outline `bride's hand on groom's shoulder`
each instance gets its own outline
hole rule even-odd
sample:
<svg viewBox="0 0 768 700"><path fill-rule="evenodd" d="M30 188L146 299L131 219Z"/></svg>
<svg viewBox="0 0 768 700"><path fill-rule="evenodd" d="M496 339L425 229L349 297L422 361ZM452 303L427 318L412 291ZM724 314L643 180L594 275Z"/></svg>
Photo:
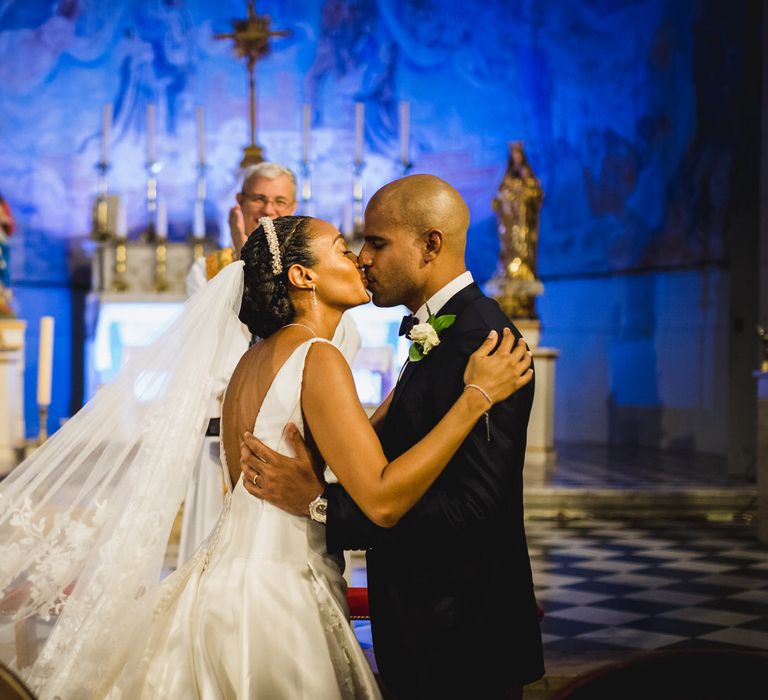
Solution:
<svg viewBox="0 0 768 700"><path fill-rule="evenodd" d="M502 401L529 383L533 379L532 354L523 338L517 340L509 328L505 327L499 340L498 332L493 329L481 345L470 357L464 373L464 384L480 390L491 405Z"/></svg>
<svg viewBox="0 0 768 700"><path fill-rule="evenodd" d="M244 434L241 446L240 461L244 487L252 495L265 500L285 511L295 515L308 515L309 504L324 491L325 485L318 477L315 471L312 454L294 425L288 425L285 431L286 443L295 451L296 457L290 457L273 450L249 432Z"/></svg>

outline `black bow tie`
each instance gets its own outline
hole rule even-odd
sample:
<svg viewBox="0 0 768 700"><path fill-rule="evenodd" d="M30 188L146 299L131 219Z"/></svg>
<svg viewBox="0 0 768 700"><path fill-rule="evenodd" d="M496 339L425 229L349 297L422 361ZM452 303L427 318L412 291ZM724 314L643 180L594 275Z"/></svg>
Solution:
<svg viewBox="0 0 768 700"><path fill-rule="evenodd" d="M398 332L399 336L406 336L410 332L413 327L419 323L418 319L414 316L410 314L404 316L401 322Z"/></svg>

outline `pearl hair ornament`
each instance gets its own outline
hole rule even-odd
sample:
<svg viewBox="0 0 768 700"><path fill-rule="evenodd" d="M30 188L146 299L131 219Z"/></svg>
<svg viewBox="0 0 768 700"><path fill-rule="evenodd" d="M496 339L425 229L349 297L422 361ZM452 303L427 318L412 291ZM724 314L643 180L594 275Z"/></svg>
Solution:
<svg viewBox="0 0 768 700"><path fill-rule="evenodd" d="M266 236L268 247L271 257L271 264L273 275L279 275L283 270L282 261L281 261L279 244L276 231L273 220L268 217L261 217L258 221L259 225L263 228Z"/></svg>

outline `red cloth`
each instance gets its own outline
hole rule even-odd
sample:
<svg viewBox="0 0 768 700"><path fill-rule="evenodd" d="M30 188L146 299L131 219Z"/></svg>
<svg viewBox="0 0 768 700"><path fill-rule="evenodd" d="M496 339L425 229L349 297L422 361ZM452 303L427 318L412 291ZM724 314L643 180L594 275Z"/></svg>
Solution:
<svg viewBox="0 0 768 700"><path fill-rule="evenodd" d="M350 617L354 619L369 619L370 615L368 597L368 591L367 587L349 587L347 590L347 596L350 612Z"/></svg>

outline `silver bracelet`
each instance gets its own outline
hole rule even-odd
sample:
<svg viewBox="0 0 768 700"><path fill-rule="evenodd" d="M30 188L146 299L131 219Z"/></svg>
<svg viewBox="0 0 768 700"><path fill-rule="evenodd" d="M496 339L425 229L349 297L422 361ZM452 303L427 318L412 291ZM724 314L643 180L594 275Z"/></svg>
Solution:
<svg viewBox="0 0 768 700"><path fill-rule="evenodd" d="M469 383L465 385L464 389L473 388L479 391L485 398L492 407L493 402L488 394L483 388L475 384Z"/></svg>
<svg viewBox="0 0 768 700"><path fill-rule="evenodd" d="M468 388L473 388L479 391L489 403L492 408L493 402L487 392L480 386L475 384L470 383L465 385L464 390ZM489 411L485 411L484 414L486 429L487 441L490 442L491 441L490 434Z"/></svg>

